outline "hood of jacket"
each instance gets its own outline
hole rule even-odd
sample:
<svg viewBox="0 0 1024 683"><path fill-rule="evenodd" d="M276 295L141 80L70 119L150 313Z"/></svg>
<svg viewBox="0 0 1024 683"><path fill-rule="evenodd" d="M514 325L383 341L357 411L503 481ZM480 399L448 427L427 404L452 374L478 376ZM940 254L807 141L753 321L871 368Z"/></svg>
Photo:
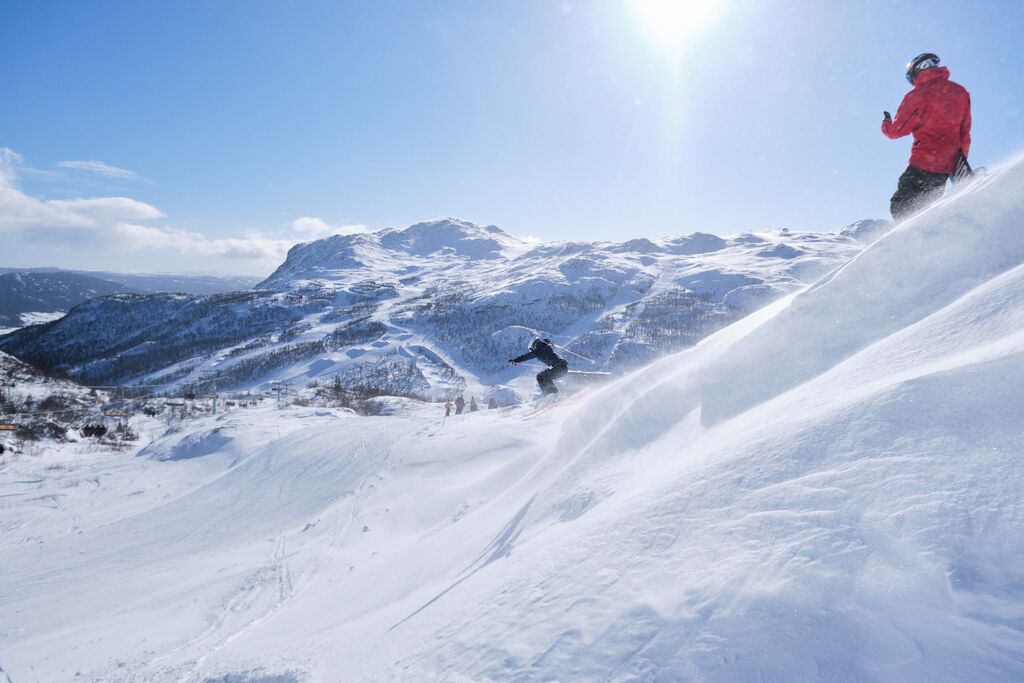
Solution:
<svg viewBox="0 0 1024 683"><path fill-rule="evenodd" d="M950 76L949 71L947 67L938 66L922 70L915 79L914 86L916 88L938 80L948 80Z"/></svg>

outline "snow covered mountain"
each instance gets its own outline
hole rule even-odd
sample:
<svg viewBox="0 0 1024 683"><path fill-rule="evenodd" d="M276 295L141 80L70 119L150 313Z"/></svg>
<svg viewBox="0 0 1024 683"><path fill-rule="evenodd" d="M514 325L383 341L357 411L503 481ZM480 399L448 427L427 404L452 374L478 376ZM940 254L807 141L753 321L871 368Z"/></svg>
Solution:
<svg viewBox="0 0 1024 683"><path fill-rule="evenodd" d="M183 425L151 442L135 458L19 459L0 472L5 490L0 518L0 662L13 680L349 681L712 680L1004 681L1024 679L1024 446L1024 160L992 173L900 225L809 288L780 299L686 349L549 411L493 410L447 419L411 403L402 417L364 418L303 408L239 410Z"/></svg>
<svg viewBox="0 0 1024 683"><path fill-rule="evenodd" d="M123 285L86 275L68 272L10 272L0 274L0 327L15 328L38 321L41 314L58 317L74 306L88 299L132 291Z"/></svg>
<svg viewBox="0 0 1024 683"><path fill-rule="evenodd" d="M59 368L85 383L191 384L208 390L260 386L277 379L298 385L340 377L347 385L400 395L430 398L525 377L524 388L532 382L529 368L509 368L507 359L523 352L533 334L547 335L577 355L569 357L576 370L627 370L688 346L768 302L803 287L857 253L865 245L851 227L847 234L771 232L741 235L728 239L698 233L685 237L612 243L540 243L521 240L494 228L448 218L375 233L338 236L294 246L283 264L253 292L196 297L167 296L119 296L88 302L57 323L25 330L0 341L0 348L43 367ZM888 221L862 223L884 229Z"/></svg>

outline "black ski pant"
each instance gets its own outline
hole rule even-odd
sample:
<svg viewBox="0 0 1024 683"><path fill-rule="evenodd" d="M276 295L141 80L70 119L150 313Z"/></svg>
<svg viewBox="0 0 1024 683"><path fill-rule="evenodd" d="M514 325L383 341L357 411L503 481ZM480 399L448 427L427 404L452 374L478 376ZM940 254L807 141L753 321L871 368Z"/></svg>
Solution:
<svg viewBox="0 0 1024 683"><path fill-rule="evenodd" d="M928 172L913 166L909 166L899 178L897 190L890 200L890 208L893 218L898 221L909 216L933 201L941 197L944 190L948 175Z"/></svg>
<svg viewBox="0 0 1024 683"><path fill-rule="evenodd" d="M567 362L554 365L536 375L536 379L543 393L548 394L558 393L558 390L554 383L555 380L567 374L568 370Z"/></svg>

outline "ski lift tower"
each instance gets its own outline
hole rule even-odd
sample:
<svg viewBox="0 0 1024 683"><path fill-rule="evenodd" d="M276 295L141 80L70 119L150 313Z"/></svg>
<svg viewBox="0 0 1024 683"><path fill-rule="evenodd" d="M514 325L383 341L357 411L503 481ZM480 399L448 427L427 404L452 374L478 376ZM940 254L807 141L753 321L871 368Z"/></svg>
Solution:
<svg viewBox="0 0 1024 683"><path fill-rule="evenodd" d="M271 391L275 398L278 410L282 408L282 403L283 397L291 393L290 387L287 382L280 380L271 381Z"/></svg>
<svg viewBox="0 0 1024 683"><path fill-rule="evenodd" d="M126 428L130 414L121 410L108 410L103 413L104 417L118 419L118 426L122 429Z"/></svg>

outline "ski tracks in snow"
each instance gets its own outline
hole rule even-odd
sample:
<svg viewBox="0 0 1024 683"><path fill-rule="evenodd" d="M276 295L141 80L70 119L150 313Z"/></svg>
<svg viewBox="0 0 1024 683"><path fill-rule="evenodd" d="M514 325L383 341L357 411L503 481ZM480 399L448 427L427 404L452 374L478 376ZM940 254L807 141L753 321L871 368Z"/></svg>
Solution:
<svg viewBox="0 0 1024 683"><path fill-rule="evenodd" d="M296 594L287 549L287 532L280 530L266 563L246 573L240 585L235 589L213 610L206 629L165 655L151 659L148 665L133 673L142 679L157 680L172 677L177 680L199 680L202 667L209 658L255 629L286 607Z"/></svg>
<svg viewBox="0 0 1024 683"><path fill-rule="evenodd" d="M367 462L379 445L361 436L347 457L354 463L364 462L358 483L340 499L330 504L291 534L293 539L300 533L303 542L294 547L289 542L289 532L281 527L273 541L274 545L265 562L249 569L220 602L209 610L208 625L202 632L186 641L167 654L139 666L139 679L196 681L205 680L207 665L215 655L251 633L288 608L298 596L331 561L326 548L339 549L347 536L363 524L364 498L373 491L386 472L395 467L396 447L394 443L384 449L383 457L376 457L373 463ZM316 554L303 553L303 547L320 548ZM299 569L293 572L293 565L300 556ZM305 537L313 529L316 537Z"/></svg>
<svg viewBox="0 0 1024 683"><path fill-rule="evenodd" d="M508 556L515 541L522 532L522 522L533 502L532 497L517 513L492 542L485 547L470 564L458 574L455 581L421 606L387 629L387 633L394 630L428 608L454 589L488 565L497 560Z"/></svg>

